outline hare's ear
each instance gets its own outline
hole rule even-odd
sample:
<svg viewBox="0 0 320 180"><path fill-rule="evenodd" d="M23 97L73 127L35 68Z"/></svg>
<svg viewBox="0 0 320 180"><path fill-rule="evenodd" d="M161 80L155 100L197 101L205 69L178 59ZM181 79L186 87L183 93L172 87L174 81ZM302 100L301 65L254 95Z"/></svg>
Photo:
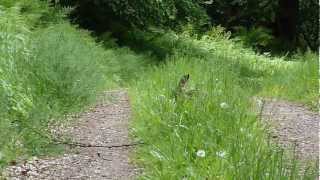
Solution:
<svg viewBox="0 0 320 180"><path fill-rule="evenodd" d="M188 73L186 76L187 81L189 79L190 75Z"/></svg>

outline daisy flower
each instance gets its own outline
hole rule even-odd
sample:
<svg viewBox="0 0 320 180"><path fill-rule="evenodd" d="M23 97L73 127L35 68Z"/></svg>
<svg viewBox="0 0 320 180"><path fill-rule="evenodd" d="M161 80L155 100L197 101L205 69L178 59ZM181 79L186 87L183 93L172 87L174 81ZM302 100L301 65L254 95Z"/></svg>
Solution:
<svg viewBox="0 0 320 180"><path fill-rule="evenodd" d="M225 109L229 108L229 106L226 102L222 102L220 105L221 108L224 109Z"/></svg>
<svg viewBox="0 0 320 180"><path fill-rule="evenodd" d="M205 151L200 149L200 151L199 149L196 153L197 156L202 158L205 157Z"/></svg>

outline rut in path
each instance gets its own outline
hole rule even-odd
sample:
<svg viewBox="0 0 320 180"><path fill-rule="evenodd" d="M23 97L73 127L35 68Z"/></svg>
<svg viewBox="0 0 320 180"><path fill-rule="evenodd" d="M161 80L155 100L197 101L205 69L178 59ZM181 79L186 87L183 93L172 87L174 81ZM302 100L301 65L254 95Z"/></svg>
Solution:
<svg viewBox="0 0 320 180"><path fill-rule="evenodd" d="M54 180L61 179L104 179L133 179L137 175L138 171L129 161L129 154L132 147L128 146L120 146L130 144L128 133L128 124L130 112L130 108L127 93L123 91L116 91L112 92L107 92L105 96L113 98L113 103L100 103L86 113L83 113L75 123L62 131L71 137L73 141L89 147L74 147L70 149L69 153L59 157L54 157L32 160L19 165L8 167L4 174L10 179L50 179ZM107 148L111 145L119 146L121 147Z"/></svg>

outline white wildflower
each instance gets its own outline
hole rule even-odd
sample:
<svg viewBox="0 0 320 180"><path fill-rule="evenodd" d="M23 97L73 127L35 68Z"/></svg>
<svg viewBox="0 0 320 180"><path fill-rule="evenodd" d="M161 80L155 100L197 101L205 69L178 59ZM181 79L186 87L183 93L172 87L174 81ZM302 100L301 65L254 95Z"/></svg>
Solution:
<svg viewBox="0 0 320 180"><path fill-rule="evenodd" d="M220 105L221 108L224 109L225 109L229 108L229 106L226 102L222 102Z"/></svg>
<svg viewBox="0 0 320 180"><path fill-rule="evenodd" d="M205 157L205 151L200 149L200 151L199 149L196 153L197 156L202 158Z"/></svg>
<svg viewBox="0 0 320 180"><path fill-rule="evenodd" d="M16 146L23 147L24 146L22 142L19 140L18 139L15 143Z"/></svg>
<svg viewBox="0 0 320 180"><path fill-rule="evenodd" d="M216 152L216 155L221 158L224 158L226 156L226 152L224 151L220 151Z"/></svg>

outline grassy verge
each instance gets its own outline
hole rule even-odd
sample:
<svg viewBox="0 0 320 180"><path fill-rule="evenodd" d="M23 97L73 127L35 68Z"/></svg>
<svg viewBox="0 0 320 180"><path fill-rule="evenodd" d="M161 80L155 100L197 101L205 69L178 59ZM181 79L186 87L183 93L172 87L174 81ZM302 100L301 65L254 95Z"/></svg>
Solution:
<svg viewBox="0 0 320 180"><path fill-rule="evenodd" d="M63 123L66 114L78 112L88 105L94 102L96 95L105 90L124 84L127 80L138 76L138 72L148 66L144 56L140 56L133 53L128 49L106 49L102 46L108 46L108 41L101 45L93 39L88 32L81 31L60 19L60 23L48 23L44 26L35 26L22 14L20 6L7 7L0 7L0 45L0 137L6 137L0 139L0 169L18 158L25 158L53 153L62 149L52 144L49 125L53 123Z"/></svg>
<svg viewBox="0 0 320 180"><path fill-rule="evenodd" d="M299 102L305 104L312 109L316 111L318 107L319 91L318 93L319 88L318 81L319 76L318 71L319 63L317 54L307 53L304 55L297 56L294 60L299 60L297 61L292 61L293 65L289 68L285 68L280 71L275 72L272 76L266 78L264 82L264 89L261 93L261 95L265 96L281 98L282 99L286 99L290 101L294 101Z"/></svg>
<svg viewBox="0 0 320 180"><path fill-rule="evenodd" d="M234 66L234 71L240 79L242 88L247 88L251 93L256 95L286 99L303 103L309 106L315 110L318 105L317 98L318 100L318 54L310 52L303 54L298 54L292 57L270 57L268 53L262 54L256 54L253 50L246 48L239 42L235 42L230 38L230 34L225 32L223 28L216 27L201 36L196 35L189 29L178 34L170 31L159 35L158 33L155 34L134 32L138 38L133 38L135 43L137 40L139 48L147 52L151 51L155 56L159 57L157 61L164 62L168 60L166 58L174 55L181 56L186 56L190 58L199 58L211 61L213 56L215 60L224 59L226 66Z"/></svg>
<svg viewBox="0 0 320 180"><path fill-rule="evenodd" d="M93 40L85 33L80 33L67 24L62 24L31 32L28 25L20 14L18 9L12 8L1 12L5 15L1 17L1 30L2 34L0 38L1 46L0 54L1 54L0 92L1 116L0 130L1 137L7 137L0 140L0 150L1 154L0 163L1 165L5 164L21 155L36 155L46 151L50 146L50 141L46 137L49 130L47 126L53 119L61 118L61 115L77 110L84 105L90 102L92 98L104 86L105 82L104 72L100 65L104 60L105 56L104 49L97 46Z"/></svg>
<svg viewBox="0 0 320 180"><path fill-rule="evenodd" d="M269 143L261 124L257 120L257 115L251 111L250 94L241 88L239 79L220 61L210 62L206 62L200 59L178 58L170 61L165 67L155 68L154 72L146 74L135 86L131 93L133 98L134 116L135 120L133 124L134 132L138 139L143 141L147 145L140 148L137 155L138 160L145 168L144 179L178 179L182 178L191 179L247 179L251 178L258 179L281 179L298 178L298 174L290 164L291 159L284 156L282 151ZM189 90L197 89L190 97L182 95L175 100L172 93L182 75L190 72L191 81L188 86ZM311 179L316 176L313 171L310 176L305 176ZM198 155L202 150L205 155Z"/></svg>
<svg viewBox="0 0 320 180"><path fill-rule="evenodd" d="M296 160L275 146L270 143L262 124L259 123L257 113L253 111L251 100L253 96L261 93L280 84L293 92L291 97L296 100L314 100L314 97L307 99L296 96L303 89L310 87L311 91L304 92L304 94L314 94L316 88L314 82L301 80L308 73L317 73L307 71L305 65L310 61L302 62L285 62L278 58L271 58L260 55L255 55L252 51L245 49L229 40L206 36L198 39L185 35L176 35L175 45L171 43L167 46L173 54L165 59L163 64L152 69L139 77L139 80L131 84L131 93L134 114L133 133L136 139L142 141L147 145L139 148L136 156L137 160L146 170L141 179L278 179L295 179L299 178L312 179L317 177L316 166L311 164L312 168L303 175L298 174ZM174 94L180 79L184 74L190 74L191 79L184 91L176 99ZM285 91L281 91L282 97L290 97ZM298 88L299 83L311 84L307 87L303 86ZM274 96L273 91L265 94ZM298 78L292 78L297 71ZM291 74L291 79L284 78Z"/></svg>

